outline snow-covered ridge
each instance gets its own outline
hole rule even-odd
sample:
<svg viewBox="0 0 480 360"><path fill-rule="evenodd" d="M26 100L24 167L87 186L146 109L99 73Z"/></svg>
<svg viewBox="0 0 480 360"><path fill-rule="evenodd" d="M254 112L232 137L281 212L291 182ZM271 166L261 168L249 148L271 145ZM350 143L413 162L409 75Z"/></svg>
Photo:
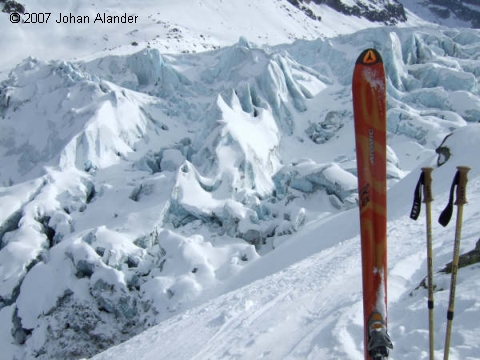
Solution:
<svg viewBox="0 0 480 360"><path fill-rule="evenodd" d="M424 163L448 133L479 121L480 105L478 79L480 39L477 31L430 28L400 29L386 27L330 39L306 41L275 47L258 47L244 39L230 47L202 54L166 55L151 47L127 56L118 55L78 62L42 61L30 58L18 65L0 86L0 159L1 201L10 205L1 211L0 272L0 320L11 325L1 333L8 354L23 354L28 358L70 358L89 356L183 310L235 276L264 261L261 255L287 247L291 236L323 218L324 222L356 204L354 148L350 87L353 64L361 49L375 45L383 55L388 77L389 182L392 190L409 171Z"/></svg>

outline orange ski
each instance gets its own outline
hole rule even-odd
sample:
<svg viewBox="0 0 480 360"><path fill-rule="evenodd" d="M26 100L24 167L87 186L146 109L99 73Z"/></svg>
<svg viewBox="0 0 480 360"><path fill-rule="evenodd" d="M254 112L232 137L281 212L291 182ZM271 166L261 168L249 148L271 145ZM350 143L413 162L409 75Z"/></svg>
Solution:
<svg viewBox="0 0 480 360"><path fill-rule="evenodd" d="M360 54L355 65L352 84L356 147L360 218L362 267L363 291L365 360L379 360L388 358L388 349L393 347L387 333L387 242L386 159L386 83L383 62L380 54L374 49L367 49Z"/></svg>

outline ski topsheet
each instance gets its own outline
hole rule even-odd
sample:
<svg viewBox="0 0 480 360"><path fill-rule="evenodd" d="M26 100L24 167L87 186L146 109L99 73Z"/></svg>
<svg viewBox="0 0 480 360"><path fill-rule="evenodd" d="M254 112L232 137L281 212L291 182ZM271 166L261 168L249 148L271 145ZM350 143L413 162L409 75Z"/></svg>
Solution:
<svg viewBox="0 0 480 360"><path fill-rule="evenodd" d="M387 333L387 236L386 171L386 86L385 73L382 59L379 53L373 49L367 49L361 53L356 62L352 82L356 148L360 219L364 318L365 359L369 360L386 359L388 355L388 350L392 345Z"/></svg>

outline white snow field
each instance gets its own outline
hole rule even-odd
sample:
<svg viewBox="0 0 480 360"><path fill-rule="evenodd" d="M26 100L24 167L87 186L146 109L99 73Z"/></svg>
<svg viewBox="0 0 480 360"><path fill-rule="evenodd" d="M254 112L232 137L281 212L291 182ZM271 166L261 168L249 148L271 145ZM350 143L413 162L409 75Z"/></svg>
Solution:
<svg viewBox="0 0 480 360"><path fill-rule="evenodd" d="M433 227L435 283L435 359L442 359L450 275L439 272L452 259L455 217L445 229L435 222L447 202L457 165L470 166L460 252L473 251L479 238L480 208L480 30L438 27L415 19L399 27L374 25L361 19L345 17L322 5L316 8L324 20L315 22L285 1L235 1L228 7L221 1L170 2L153 14L154 4L144 0L137 6L110 1L100 6L71 1L58 5L46 0L25 4L30 11L71 12L88 15L110 8L110 14L138 13L141 21L133 26L84 29L86 24L48 24L44 27L8 23L8 16L0 16L0 27L9 39L0 66L0 358L7 359L363 359L361 268L354 135L351 98L351 78L356 57L366 47L375 47L382 53L388 78L388 267L389 331L395 346L389 359L428 359L427 289L418 286L426 275L425 210L416 222L409 218L414 189L422 166L434 166ZM480 263L459 269L451 354L451 360L480 359ZM30 45L19 50L14 41Z"/></svg>

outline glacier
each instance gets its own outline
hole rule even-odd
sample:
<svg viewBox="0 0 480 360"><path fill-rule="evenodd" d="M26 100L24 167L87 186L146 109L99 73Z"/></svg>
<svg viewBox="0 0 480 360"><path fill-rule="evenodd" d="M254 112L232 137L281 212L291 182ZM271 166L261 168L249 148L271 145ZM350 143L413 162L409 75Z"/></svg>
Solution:
<svg viewBox="0 0 480 360"><path fill-rule="evenodd" d="M448 134L466 132L478 135L480 116L480 37L475 30L431 27L408 28L382 27L327 39L300 40L288 45L258 46L243 37L233 46L198 54L164 54L152 47L130 55L111 55L89 61L44 61L29 57L12 70L0 86L0 201L3 205L0 212L0 318L7 328L1 332L7 353L17 357L45 359L89 357L179 313L204 299L220 284L284 245L310 222L336 215L357 207L356 172L350 87L354 61L361 49L374 45L383 55L388 76L388 172L390 189L432 156ZM472 137L469 144L444 141L453 155L474 149Z"/></svg>

